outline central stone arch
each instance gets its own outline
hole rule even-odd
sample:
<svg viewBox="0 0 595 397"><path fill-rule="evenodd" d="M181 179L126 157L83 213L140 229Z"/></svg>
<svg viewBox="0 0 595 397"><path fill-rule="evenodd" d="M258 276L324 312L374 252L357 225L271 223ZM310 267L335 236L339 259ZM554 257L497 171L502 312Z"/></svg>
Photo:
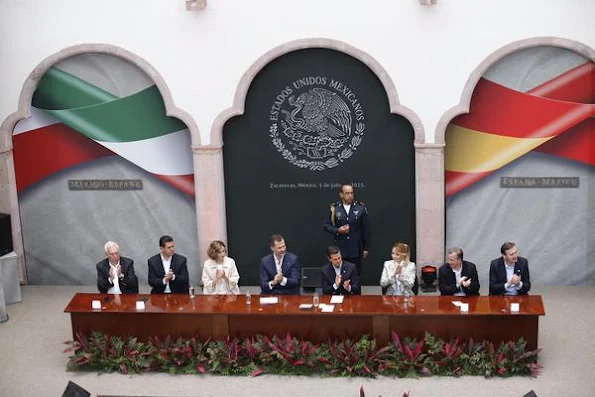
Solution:
<svg viewBox="0 0 595 397"><path fill-rule="evenodd" d="M268 52L253 64L243 76L236 90L233 106L220 114L216 119L211 130L211 144L198 149L203 159L199 167L205 171L203 180L200 187L201 194L197 186L197 192L202 198L203 207L199 206L200 229L199 234L200 246L204 249L212 239L228 240L224 185L223 133L224 125L234 117L244 115L247 97L250 95L249 90L258 76L263 70L285 55L305 50L333 50L360 62L375 75L386 96L387 104L387 113L402 116L411 126L413 138L410 143L410 149L415 148L415 169L418 169L418 151L424 151L424 132L420 121L416 114L399 102L397 91L391 79L381 65L370 55L345 43L328 39L303 39L281 45ZM420 227L420 220L416 210L414 223L416 232L415 240L419 249L421 236L428 236ZM374 244L374 249L384 257L385 252L390 248L390 244ZM327 207L328 202L322 201L309 204L318 209ZM411 182L415 192L419 189L418 179L413 177ZM376 284L379 272L370 277L369 283ZM338 191L334 188L331 200L336 200ZM308 264L302 266L320 266L320 261L315 264ZM260 247L266 246L266 240L260 242ZM330 238L320 243L324 245L330 242ZM378 223L383 215L377 214ZM360 199L365 200L363 190ZM320 227L325 219L319 220ZM423 257L420 251L417 258ZM400 237L396 236L391 238L397 239ZM249 265L254 267L254 262Z"/></svg>

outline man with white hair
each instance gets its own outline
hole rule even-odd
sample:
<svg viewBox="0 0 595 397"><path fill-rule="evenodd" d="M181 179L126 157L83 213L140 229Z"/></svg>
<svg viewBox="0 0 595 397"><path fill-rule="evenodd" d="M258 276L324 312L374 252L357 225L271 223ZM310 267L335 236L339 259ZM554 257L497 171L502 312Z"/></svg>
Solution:
<svg viewBox="0 0 595 397"><path fill-rule="evenodd" d="M134 294L138 293L138 279L134 270L133 260L125 257L120 257L120 249L117 243L109 240L104 246L106 255L105 259L96 264L97 272L97 287L100 293L117 294Z"/></svg>

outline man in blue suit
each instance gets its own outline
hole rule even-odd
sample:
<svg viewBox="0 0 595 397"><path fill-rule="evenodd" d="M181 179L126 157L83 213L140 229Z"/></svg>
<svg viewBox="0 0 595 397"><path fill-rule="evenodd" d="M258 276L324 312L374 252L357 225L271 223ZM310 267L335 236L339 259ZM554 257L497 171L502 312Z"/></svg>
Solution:
<svg viewBox="0 0 595 397"><path fill-rule="evenodd" d="M330 205L329 213L324 225L324 230L328 233L334 235L334 243L340 250L346 261L355 264L359 275L361 275L361 261L368 256L370 236L370 223L367 209L364 204L354 200L354 188L352 184L346 183L341 186L339 193L341 200Z"/></svg>
<svg viewBox="0 0 595 397"><path fill-rule="evenodd" d="M262 294L285 295L299 295L300 264L297 256L286 251L286 244L283 237L278 234L273 234L270 239L270 248L272 253L262 258L260 265L260 281Z"/></svg>
<svg viewBox="0 0 595 397"><path fill-rule="evenodd" d="M328 295L361 295L360 280L355 264L343 260L340 250L335 246L328 246L327 251L328 262L321 270L321 278L323 294Z"/></svg>
<svg viewBox="0 0 595 397"><path fill-rule="evenodd" d="M506 242L501 247L501 257L493 260L490 266L490 276L489 295L526 295L531 287L528 260L522 257L518 256L518 251L515 243L511 242Z"/></svg>

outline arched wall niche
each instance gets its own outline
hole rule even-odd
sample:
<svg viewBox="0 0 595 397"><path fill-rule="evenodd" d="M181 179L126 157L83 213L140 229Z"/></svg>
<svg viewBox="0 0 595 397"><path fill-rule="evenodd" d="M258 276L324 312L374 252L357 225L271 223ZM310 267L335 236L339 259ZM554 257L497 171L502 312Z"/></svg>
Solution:
<svg viewBox="0 0 595 397"><path fill-rule="evenodd" d="M201 142L199 131L195 121L186 111L176 107L170 91L164 79L152 65L141 57L123 48L108 44L90 43L72 46L64 49L44 59L29 75L23 85L18 103L18 110L8 116L0 125L0 169L4 168L0 174L0 212L9 213L11 217L14 251L18 256L20 271L21 282L27 283L26 265L24 258L24 252L13 156L12 134L15 126L20 120L30 117L32 97L40 80L51 67L63 60L78 55L92 53L108 54L125 60L136 66L151 78L161 94L165 107L166 115L177 118L187 125L190 133L193 156L196 159L196 148L200 146ZM195 183L196 184L196 160L194 163Z"/></svg>
<svg viewBox="0 0 595 397"><path fill-rule="evenodd" d="M489 55L475 68L471 72L465 84L462 88L460 102L444 113L437 124L435 134L435 141L437 145L446 145L446 131L449 126L457 116L469 113L471 104L472 97L480 81L490 70L495 65L508 56L517 53L521 51L539 47L554 47L576 53L589 60L595 63L595 50L586 45L566 38L550 37L536 37L512 42L496 50ZM444 184L445 163L446 159L444 149L440 153L440 171ZM466 239L460 239L454 234L445 238L445 242L450 240L457 241ZM443 183L442 196L444 201L444 197L445 187ZM485 262L485 258L481 256L481 260ZM445 218L447 214L447 210L445 207ZM464 230L465 226L458 229ZM483 275L480 272L480 279ZM452 224L449 223L449 229ZM465 212L465 216L469 215ZM473 217L470 219L477 219Z"/></svg>
<svg viewBox="0 0 595 397"><path fill-rule="evenodd" d="M362 62L377 76L383 86L387 96L391 113L401 115L411 123L414 131L414 141L416 176L416 232L417 256L422 262L436 261L435 254L443 244L443 204L436 204L434 199L424 193L434 194L427 190L437 191L440 186L440 181L427 180L429 170L437 157L435 152L442 150L443 145L425 144L425 133L421 121L415 112L400 103L397 90L388 73L376 59L366 52L341 41L323 38L311 38L288 42L274 48L263 55L245 72L237 86L232 106L219 114L212 125L210 136L210 144L197 149L201 154L200 167L203 178L197 194L201 194L201 199L197 201L199 205L199 244L203 250L214 239L227 240L222 147L223 143L223 129L226 122L233 117L243 115L247 93L253 80L262 69L278 57L294 51L310 48L322 48L340 51ZM435 228L437 222L441 227Z"/></svg>
<svg viewBox="0 0 595 397"><path fill-rule="evenodd" d="M501 59L508 55L523 49L541 46L551 46L564 48L575 52L582 55L587 58L595 61L595 50L586 45L569 39L553 37L536 37L513 42L508 44L497 50L484 59L471 73L462 91L460 103L453 107L443 114L437 125L435 133L435 142L438 144L445 144L445 135L446 129L453 118L461 114L468 114L472 96L476 86L480 79L492 65L496 64Z"/></svg>

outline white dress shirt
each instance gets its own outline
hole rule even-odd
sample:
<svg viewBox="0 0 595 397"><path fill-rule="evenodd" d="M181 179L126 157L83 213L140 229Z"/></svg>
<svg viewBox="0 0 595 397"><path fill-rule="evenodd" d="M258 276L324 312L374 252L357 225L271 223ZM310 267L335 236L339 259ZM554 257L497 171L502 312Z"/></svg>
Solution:
<svg viewBox="0 0 595 397"><path fill-rule="evenodd" d="M505 262L507 284L506 282L505 287L505 295L518 295L518 291L522 288L523 284L521 280L518 285L511 285L509 284L511 279L515 273L514 271L515 269L515 263L509 264Z"/></svg>
<svg viewBox="0 0 595 397"><path fill-rule="evenodd" d="M170 270L172 257L170 257L166 260L161 253L161 258L165 274L166 276L169 271ZM170 289L169 281L166 281L164 277L163 282L164 286L165 284L165 288L164 293L171 293L171 287ZM173 281L175 278L175 273L172 279Z"/></svg>
<svg viewBox="0 0 595 397"><path fill-rule="evenodd" d="M282 266L283 260L285 255L283 255L279 258L274 254L273 253L273 258L275 262L277 274L281 273L282 275ZM288 279L284 276L279 284L284 287L287 283ZM273 285L271 280L269 283L269 288L273 290Z"/></svg>
<svg viewBox="0 0 595 397"><path fill-rule="evenodd" d="M463 290L461 285L462 269L462 263L458 270L451 269L454 273L455 274L455 278L456 286L458 286L458 291L453 295L456 296L466 296L466 294Z"/></svg>
<svg viewBox="0 0 595 397"><path fill-rule="evenodd" d="M122 294L119 284L119 279L117 269L118 266L120 266L120 262L119 262L115 265L113 265L108 261L110 268L110 272L108 272L108 282L109 280L111 271L113 270L113 274L116 276L112 279L113 287L108 288L107 293L110 294Z"/></svg>

